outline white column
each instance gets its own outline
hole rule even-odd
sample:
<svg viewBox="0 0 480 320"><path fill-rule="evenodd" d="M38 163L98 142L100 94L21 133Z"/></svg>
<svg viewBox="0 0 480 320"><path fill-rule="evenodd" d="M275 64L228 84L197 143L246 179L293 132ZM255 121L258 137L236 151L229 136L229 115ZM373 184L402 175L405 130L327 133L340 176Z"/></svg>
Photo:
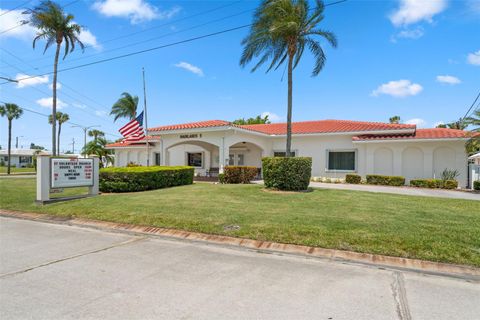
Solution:
<svg viewBox="0 0 480 320"><path fill-rule="evenodd" d="M36 198L36 202L41 203L49 200L50 186L50 156L46 155L37 155L37 174L36 179L37 187Z"/></svg>
<svg viewBox="0 0 480 320"><path fill-rule="evenodd" d="M91 187L89 187L89 192L88 190L89 195L98 195L99 193L99 159L97 156L93 156L93 186Z"/></svg>

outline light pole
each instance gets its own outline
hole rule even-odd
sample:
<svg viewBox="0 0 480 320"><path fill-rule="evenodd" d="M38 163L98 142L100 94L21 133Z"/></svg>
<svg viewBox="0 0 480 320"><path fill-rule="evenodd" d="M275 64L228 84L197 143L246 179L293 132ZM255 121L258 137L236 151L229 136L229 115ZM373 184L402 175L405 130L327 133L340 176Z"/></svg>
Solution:
<svg viewBox="0 0 480 320"><path fill-rule="evenodd" d="M87 157L86 152L86 147L87 131L88 129L96 127L100 127L100 125L94 125L85 127L83 126L77 125L73 125L72 128L75 127L77 127L83 129L84 133L84 158L86 158Z"/></svg>
<svg viewBox="0 0 480 320"><path fill-rule="evenodd" d="M19 138L23 138L25 136L16 136L16 146L15 146L17 150L18 148L18 144Z"/></svg>

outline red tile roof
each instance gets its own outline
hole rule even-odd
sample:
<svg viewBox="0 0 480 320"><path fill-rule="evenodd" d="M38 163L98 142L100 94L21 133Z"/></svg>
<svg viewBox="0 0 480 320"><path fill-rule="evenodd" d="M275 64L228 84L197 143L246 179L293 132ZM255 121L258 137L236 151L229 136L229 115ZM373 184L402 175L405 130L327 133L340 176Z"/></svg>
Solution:
<svg viewBox="0 0 480 320"><path fill-rule="evenodd" d="M216 127L227 126L232 125L232 123L227 121L219 120L207 120L209 121L204 121L188 123L171 125L162 126L158 127L150 128L147 130L156 132L161 131L179 130L190 129L194 129L201 128Z"/></svg>
<svg viewBox="0 0 480 320"><path fill-rule="evenodd" d="M396 130L409 129L414 130L416 125L402 124L396 124L373 122L352 121L346 120L321 120L317 121L292 122L292 133L295 134L330 133L339 132L350 132L373 131ZM282 135L286 134L286 123L274 123L272 124L242 125L240 127L245 129L259 132L271 135Z"/></svg>
<svg viewBox="0 0 480 320"><path fill-rule="evenodd" d="M145 145L146 139L145 137L144 139L143 139L139 141L122 143L121 142L117 142L109 144L106 145L107 148L120 147L129 147L137 145L140 146ZM148 136L148 140L154 142L152 141L157 141L161 138L158 136Z"/></svg>
<svg viewBox="0 0 480 320"><path fill-rule="evenodd" d="M382 140L392 140L415 139L451 139L468 138L472 136L472 133L467 131L453 129L443 128L433 128L429 129L417 129L414 134L388 135L362 135L353 137L353 141L359 141Z"/></svg>

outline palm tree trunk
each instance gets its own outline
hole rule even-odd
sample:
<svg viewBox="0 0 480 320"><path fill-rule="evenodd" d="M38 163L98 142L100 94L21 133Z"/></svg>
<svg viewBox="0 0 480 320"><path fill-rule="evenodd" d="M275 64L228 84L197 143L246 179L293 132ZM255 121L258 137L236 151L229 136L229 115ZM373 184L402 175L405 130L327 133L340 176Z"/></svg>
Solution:
<svg viewBox="0 0 480 320"><path fill-rule="evenodd" d="M286 152L286 157L290 157L291 155L291 141L292 127L291 129L292 123L292 94L293 63L293 54L289 54L288 63L288 96L287 119L287 129Z"/></svg>
<svg viewBox="0 0 480 320"><path fill-rule="evenodd" d="M12 120L10 119L8 119L8 153L7 170L7 174L10 175L11 171L11 138L12 124Z"/></svg>
<svg viewBox="0 0 480 320"><path fill-rule="evenodd" d="M61 128L61 124L59 121L58 126L58 131L57 146L57 153L60 154L60 140Z"/></svg>
<svg viewBox="0 0 480 320"><path fill-rule="evenodd" d="M57 44L54 63L53 86L53 93L52 114L52 119L53 117L52 126L52 155L55 156L57 155L56 148L56 117L57 95L57 72L58 62L60 50L60 43L57 42Z"/></svg>

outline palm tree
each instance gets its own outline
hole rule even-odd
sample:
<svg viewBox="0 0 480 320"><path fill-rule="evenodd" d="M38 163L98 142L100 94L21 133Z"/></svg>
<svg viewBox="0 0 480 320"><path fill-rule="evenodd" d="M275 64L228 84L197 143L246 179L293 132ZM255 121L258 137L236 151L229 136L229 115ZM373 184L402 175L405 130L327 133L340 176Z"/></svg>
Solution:
<svg viewBox="0 0 480 320"><path fill-rule="evenodd" d="M132 120L136 117L136 113L139 99L138 96L133 96L126 92L123 92L121 96L112 107L110 115L114 115L114 121L120 118L129 118L127 119Z"/></svg>
<svg viewBox="0 0 480 320"><path fill-rule="evenodd" d="M480 108L473 111L473 115L468 117L465 120L465 122L469 127L470 125L476 127L471 131L480 132Z"/></svg>
<svg viewBox="0 0 480 320"><path fill-rule="evenodd" d="M37 29L37 33L33 41L33 48L35 48L36 41L43 38L46 42L44 53L52 44L56 43L56 49L54 61L53 80L53 89L52 118L56 114L57 104L57 75L58 61L62 43L65 39L65 49L63 59L70 53L74 51L76 42L81 47L83 52L84 44L78 39L81 31L81 26L73 22L74 16L70 14L66 14L61 6L51 1L43 1L33 9L23 12L29 15L28 23ZM56 150L56 121L52 121L52 154L56 155L58 150Z"/></svg>
<svg viewBox="0 0 480 320"><path fill-rule="evenodd" d="M337 47L337 40L333 33L320 29L319 24L323 19L324 1L316 0L316 7L311 10L309 6L308 0L264 0L255 12L250 33L242 42L244 48L240 62L241 67L245 66L255 58L260 58L251 71L253 72L266 62L271 61L267 71L278 69L284 62L288 60L288 94L287 127L286 156L289 157L291 153L291 140L293 69L297 67L305 48L311 52L315 60L312 76L317 76L325 64L326 56L320 44L314 37L318 36L328 41L333 47Z"/></svg>
<svg viewBox="0 0 480 320"><path fill-rule="evenodd" d="M389 118L389 122L392 124L399 124L401 120L400 116L394 116Z"/></svg>
<svg viewBox="0 0 480 320"><path fill-rule="evenodd" d="M480 108L475 110L474 109L473 115L468 117L465 120L465 122L469 127L470 125L474 127L471 131L473 136L467 141L466 146L466 150L468 155L474 154L480 151Z"/></svg>
<svg viewBox="0 0 480 320"><path fill-rule="evenodd" d="M469 124L462 119L458 119L460 120L456 121L446 124L447 127L451 129L464 130L468 125Z"/></svg>
<svg viewBox="0 0 480 320"><path fill-rule="evenodd" d="M105 135L105 133L103 131L95 129L93 129L88 131L88 136L95 138L92 140L96 142L99 137L104 137Z"/></svg>
<svg viewBox="0 0 480 320"><path fill-rule="evenodd" d="M11 142L12 120L17 119L23 114L23 110L17 105L12 103L5 103L4 105L0 106L0 116L6 116L6 117L8 121L8 149L7 174L10 174L11 170L10 165L11 167Z"/></svg>
<svg viewBox="0 0 480 320"><path fill-rule="evenodd" d="M60 112L56 112L56 120L58 123L58 129L57 148L57 152L60 153L60 140L61 130L62 124L70 120L69 115L65 113ZM49 117L49 123L52 124L53 124L53 118L51 114Z"/></svg>
<svg viewBox="0 0 480 320"><path fill-rule="evenodd" d="M89 155L93 154L99 157L100 160L102 164L102 166L106 166L110 163L113 163L113 159L112 150L109 150L105 148L108 143L109 143L104 137L98 136L97 138L87 143L87 144L83 149L81 153L85 155Z"/></svg>

